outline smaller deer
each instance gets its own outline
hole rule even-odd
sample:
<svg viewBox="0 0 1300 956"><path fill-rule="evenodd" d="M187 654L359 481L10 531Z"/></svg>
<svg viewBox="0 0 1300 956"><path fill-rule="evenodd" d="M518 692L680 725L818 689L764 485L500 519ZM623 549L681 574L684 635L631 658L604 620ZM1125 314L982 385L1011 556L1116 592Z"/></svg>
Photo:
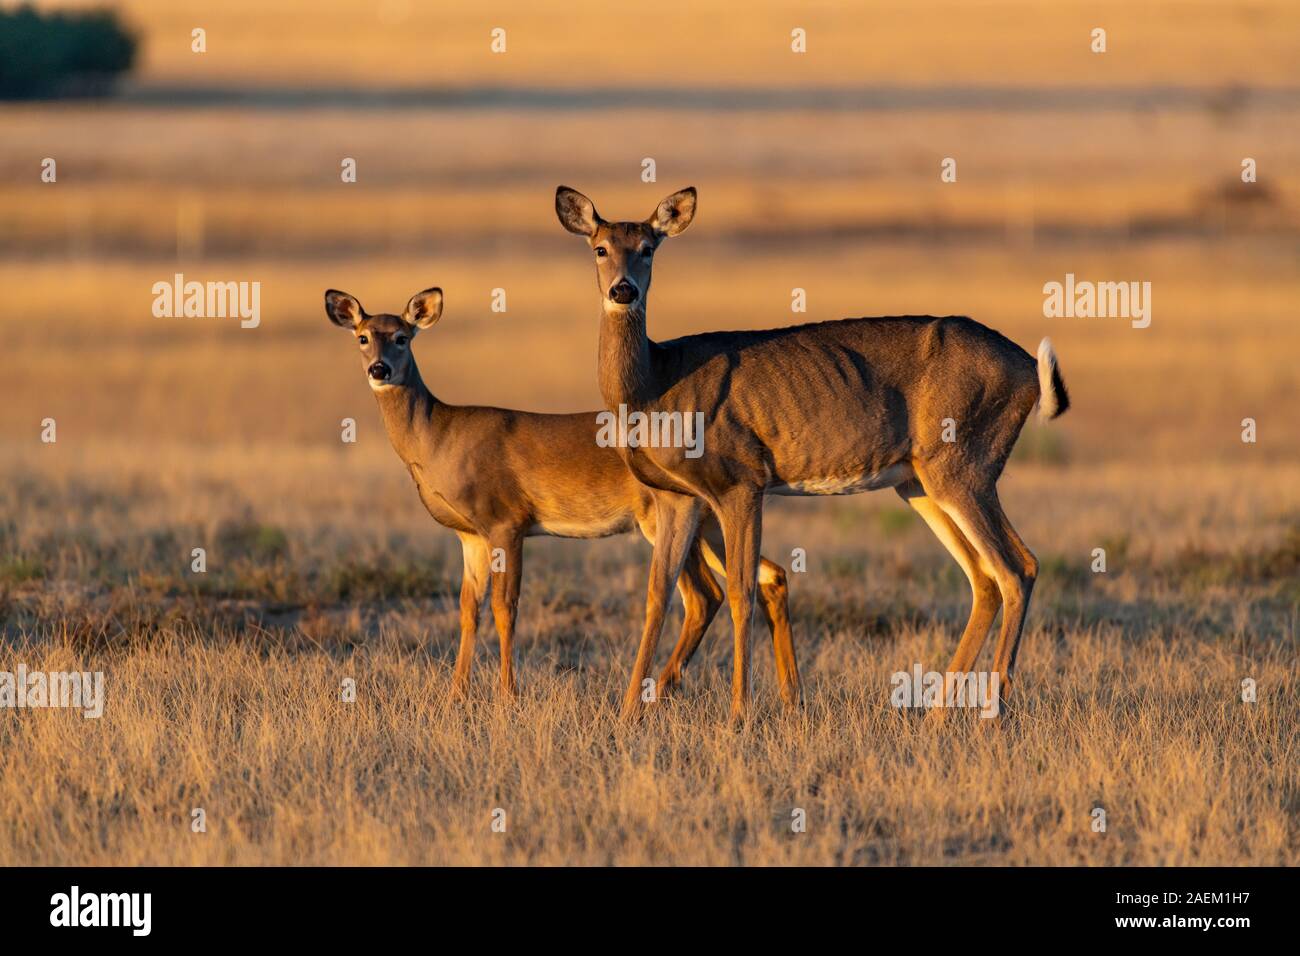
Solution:
<svg viewBox="0 0 1300 956"><path fill-rule="evenodd" d="M573 538L599 538L638 529L652 543L661 511L651 490L640 484L624 465L617 448L598 445L598 413L540 414L490 407L448 405L437 399L423 382L410 345L416 334L433 326L443 314L442 290L431 287L411 297L402 315L366 313L355 297L333 289L325 292L325 308L331 322L352 332L392 446L407 468L431 517L460 537L464 562L460 602L461 639L454 669L453 694L462 695L467 691L480 609L489 590L500 647L500 692L514 694L517 689L513 663L513 639L522 571L522 542L526 536L545 535ZM715 521L703 520L677 584L686 610L680 638L656 685L657 696L671 694L724 598L711 570L727 574L720 553L721 530ZM772 634L780 692L787 705L799 702L800 686L788 616L786 575L781 566L762 558L759 575L761 604Z"/></svg>

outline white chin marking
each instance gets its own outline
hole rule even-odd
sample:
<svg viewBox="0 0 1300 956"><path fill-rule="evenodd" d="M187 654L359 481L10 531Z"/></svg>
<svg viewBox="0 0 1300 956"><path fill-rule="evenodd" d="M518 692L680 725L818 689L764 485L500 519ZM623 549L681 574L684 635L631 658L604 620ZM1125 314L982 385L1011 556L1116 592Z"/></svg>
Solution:
<svg viewBox="0 0 1300 956"><path fill-rule="evenodd" d="M368 379L369 384L373 391L380 392L388 390L397 387L397 383L395 383L384 381L376 381L373 379Z"/></svg>

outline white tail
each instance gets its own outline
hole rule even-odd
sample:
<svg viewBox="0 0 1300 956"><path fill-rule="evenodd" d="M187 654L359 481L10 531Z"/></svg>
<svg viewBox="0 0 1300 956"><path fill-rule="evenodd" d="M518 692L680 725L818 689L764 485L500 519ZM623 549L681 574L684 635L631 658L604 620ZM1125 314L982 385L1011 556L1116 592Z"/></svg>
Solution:
<svg viewBox="0 0 1300 956"><path fill-rule="evenodd" d="M1069 408L1069 397L1058 368L1057 359L1050 338L1044 337L1040 343L1037 352L1037 368L1040 390L1040 397L1038 413L1041 420L1046 421L1053 419L1064 413Z"/></svg>

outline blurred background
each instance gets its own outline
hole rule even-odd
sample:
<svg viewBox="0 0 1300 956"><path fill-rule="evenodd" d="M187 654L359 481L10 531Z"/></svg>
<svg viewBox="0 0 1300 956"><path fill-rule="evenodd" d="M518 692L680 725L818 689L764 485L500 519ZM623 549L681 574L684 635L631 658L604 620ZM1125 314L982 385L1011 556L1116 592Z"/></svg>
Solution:
<svg viewBox="0 0 1300 956"><path fill-rule="evenodd" d="M89 9L80 4L4 5L5 101L0 102L0 280L5 299L5 401L0 404L0 448L28 491L59 481L74 502L112 484L112 512L199 459L216 489L241 468L250 475L238 498L261 513L329 473L395 476L400 520L419 519L419 507L394 462L349 339L327 323L320 300L327 286L351 291L371 311L399 311L411 293L436 283L447 292L445 319L415 347L426 380L442 400L560 411L595 408L596 293L588 250L554 221L553 190L561 182L586 191L607 218L647 217L660 197L690 183L701 190L696 225L659 254L650 320L652 336L884 313L966 313L1032 349L1045 333L1054 338L1075 405L1052 429L1027 428L1017 461L1046 469L1121 469L1110 483L1120 496L1138 485L1192 494L1209 465L1280 479L1300 448L1296 361L1300 256L1300 6L1289 2L1042 2L754 3L738 9L720 0L636 5L579 2L419 3L126 1L102 6L127 40L96 33L94 58L62 75L17 23ZM152 286L179 271L189 279L261 282L261 326L242 330L234 319L155 319ZM1153 323L1140 331L1123 319L1043 318L1043 284L1069 273L1086 280L1151 282ZM200 479L174 481L196 516L213 507ZM1290 506L1273 495L1259 521L1275 526ZM360 423L358 445L340 445L342 418ZM58 421L58 445L37 442L45 417ZM1241 443L1244 417L1258 419L1258 444ZM790 313L793 288L807 290L807 315ZM940 181L943 158L957 160L957 182ZM1258 183L1241 182L1244 158L1257 161ZM57 160L57 183L41 182L43 159ZM356 159L357 182L341 182L343 158ZM792 30L805 30L807 53L792 53ZM1091 52L1095 27L1106 30L1106 53ZM496 288L506 290L507 312L490 310ZM643 160L654 159L657 182L642 182ZM1187 520L1195 530L1206 509L1193 501ZM492 52L494 29L504 29L505 53ZM203 29L206 52L193 52L193 30Z"/></svg>
<svg viewBox="0 0 1300 956"><path fill-rule="evenodd" d="M419 343L425 376L444 400L566 410L595 407L595 291L587 251L554 222L552 192L561 181L588 192L606 217L646 217L661 195L691 183L701 190L696 226L663 252L657 271L650 325L661 339L699 330L895 312L969 314L1029 346L1053 334L1077 404L1061 427L1061 453L1076 458L1151 456L1181 460L1238 454L1241 417L1269 415L1256 456L1296 451L1294 338L1300 228L1300 7L1291 3L757 3L740 16L723 1L626 6L597 3L129 2L109 5L139 44L112 97L0 102L0 245L10 371L0 420L11 439L27 443L41 417L55 416L68 439L331 441L342 414L369 414L369 400L346 340L328 327L318 300L330 285L352 291L371 311L398 310L413 291L440 283L448 295L444 325ZM224 321L153 318L151 285L179 270L191 278L261 281L263 322L255 331ZM1152 281L1154 322L1142 331L1121 320L1042 318L1042 284L1070 272L1082 279ZM790 314L791 288L807 289L808 316ZM1090 30L1107 29L1107 53L1090 53ZM1241 183L1242 158L1257 160L1259 183ZM942 158L957 159L958 182L940 182ZM507 313L490 312L491 289L507 290ZM43 158L57 159L58 183L40 181ZM807 54L791 53L793 28L807 30ZM357 183L341 182L342 158L357 160ZM506 30L506 53L491 53L491 30ZM658 182L641 182L642 159L655 159ZM191 53L193 28L206 30L206 53ZM42 13L78 5L41 3Z"/></svg>

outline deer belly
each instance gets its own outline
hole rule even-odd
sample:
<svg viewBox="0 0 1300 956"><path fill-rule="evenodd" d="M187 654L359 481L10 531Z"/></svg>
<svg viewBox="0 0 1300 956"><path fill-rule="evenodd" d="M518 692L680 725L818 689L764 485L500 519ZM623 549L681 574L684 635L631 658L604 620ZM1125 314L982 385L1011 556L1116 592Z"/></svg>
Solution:
<svg viewBox="0 0 1300 956"><path fill-rule="evenodd" d="M897 486L915 477L915 473L909 462L900 462L879 470L839 476L815 477L779 482L768 487L767 494L791 496L837 495L853 494L883 489Z"/></svg>
<svg viewBox="0 0 1300 956"><path fill-rule="evenodd" d="M535 521L529 528L527 534L531 536L552 536L568 538L600 538L629 532L636 526L633 517L630 513L591 516L549 516Z"/></svg>

